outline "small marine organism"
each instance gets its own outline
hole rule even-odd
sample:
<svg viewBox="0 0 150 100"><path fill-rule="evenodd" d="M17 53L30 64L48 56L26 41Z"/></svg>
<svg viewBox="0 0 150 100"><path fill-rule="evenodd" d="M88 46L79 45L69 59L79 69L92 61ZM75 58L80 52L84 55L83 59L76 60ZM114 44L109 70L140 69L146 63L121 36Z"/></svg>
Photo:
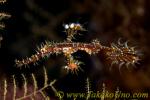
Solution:
<svg viewBox="0 0 150 100"><path fill-rule="evenodd" d="M69 23L71 24L66 24L64 25L65 31L67 35L67 39L65 41L61 42L51 42L47 41L40 46L36 52L37 53L28 58L20 60L15 60L17 67L27 66L32 63L35 64L42 58L47 57L48 57L52 54L56 54L57 55L62 54L66 57L67 61L67 65L64 68L71 71L71 72L75 72L79 70L80 69L82 70L79 65L83 63L79 61L74 59L72 55L74 53L78 51L79 50L84 51L90 55L94 55L99 53L102 51L105 53L102 53L106 58L110 60L112 65L116 63L119 67L119 71L123 65L126 65L127 67L131 64L133 65L139 61L139 56L137 51L132 47L128 46L127 42L126 42L123 44L120 43L120 39L118 40L118 44L116 44L112 43L110 47L104 46L100 43L100 41L96 39L90 42L91 43L78 42L74 42L73 39L74 35L79 33L77 32L80 31L86 31L86 30L81 24ZM111 66L110 69L112 68Z"/></svg>

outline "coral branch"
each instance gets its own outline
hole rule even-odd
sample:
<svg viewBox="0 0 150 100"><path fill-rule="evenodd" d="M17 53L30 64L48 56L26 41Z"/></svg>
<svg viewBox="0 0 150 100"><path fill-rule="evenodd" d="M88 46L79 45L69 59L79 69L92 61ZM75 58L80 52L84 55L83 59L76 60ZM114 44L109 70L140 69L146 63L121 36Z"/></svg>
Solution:
<svg viewBox="0 0 150 100"><path fill-rule="evenodd" d="M38 89L37 81L35 75L33 74L31 74L32 76L34 88L33 92L29 94L27 94L27 84L25 76L22 74L22 75L24 79L24 87L25 91L24 89L24 95L22 97L15 99L18 100L22 100L26 98L30 98L29 97L33 99L35 99L31 97L36 96L37 93L41 93L41 95L45 98L47 99L45 100L49 100L49 96L48 98L43 92L43 90L44 90L48 87L53 85L56 81L56 80L53 81L48 84L49 83L44 83L44 86L42 88ZM44 81L47 82L48 82L48 79L46 70L44 67Z"/></svg>
<svg viewBox="0 0 150 100"><path fill-rule="evenodd" d="M8 83L5 79L4 81L4 85L3 88L4 86L3 96L3 100L6 100L7 96L10 100L10 98L13 100L22 100L30 98L30 99L34 100L37 95L40 94L42 95L39 95L43 97L40 97L45 99L43 100L50 100L50 97L47 96L45 92L44 94L45 89L49 87L53 87L54 89L53 84L55 84L56 80L52 81L53 82L48 83L48 78L47 73L45 68L43 69L44 71L44 81L47 83L44 83L43 87L39 88L38 85L37 80L34 74L31 74L33 81L33 87L32 91L28 93L29 89L29 87L27 85L27 79L24 74L21 74L23 79L23 84L24 82L23 87L24 88L20 91L17 89L17 87L15 75L12 76L13 80L13 84L12 85L13 89L10 90L13 90L13 94L12 95L8 92L10 92L8 87ZM19 92L24 92L23 93L19 98L18 95L22 93ZM9 94L11 95L6 95Z"/></svg>

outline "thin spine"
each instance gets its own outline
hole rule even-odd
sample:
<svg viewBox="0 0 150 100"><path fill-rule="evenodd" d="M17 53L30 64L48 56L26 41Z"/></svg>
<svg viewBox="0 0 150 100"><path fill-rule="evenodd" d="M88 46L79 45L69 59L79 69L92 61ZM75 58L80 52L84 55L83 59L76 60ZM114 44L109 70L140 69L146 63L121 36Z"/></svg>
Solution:
<svg viewBox="0 0 150 100"><path fill-rule="evenodd" d="M6 100L7 90L7 82L8 81L4 80L4 98L3 96L4 99L2 100Z"/></svg>
<svg viewBox="0 0 150 100"><path fill-rule="evenodd" d="M34 74L32 74L32 78L34 83L33 82L34 88L34 97L36 95L36 91L38 88L36 79Z"/></svg>
<svg viewBox="0 0 150 100"><path fill-rule="evenodd" d="M90 92L90 84L89 79L88 77L86 81L87 83L87 87L86 85L88 95Z"/></svg>
<svg viewBox="0 0 150 100"><path fill-rule="evenodd" d="M90 83L89 78L87 78L86 83L87 95L87 96L86 100L88 100L90 96Z"/></svg>
<svg viewBox="0 0 150 100"><path fill-rule="evenodd" d="M23 73L22 76L24 80L24 92L23 96L26 96L27 94L27 80L25 76L24 75Z"/></svg>
<svg viewBox="0 0 150 100"><path fill-rule="evenodd" d="M16 80L13 74L13 92L14 90L13 96L13 100L17 99L16 98L16 91L17 87L16 84Z"/></svg>
<svg viewBox="0 0 150 100"><path fill-rule="evenodd" d="M40 91L40 92L44 98L45 99L48 97L42 92L44 91Z"/></svg>
<svg viewBox="0 0 150 100"><path fill-rule="evenodd" d="M44 92L42 91L39 92L41 93L45 100L50 100L50 97L46 96Z"/></svg>
<svg viewBox="0 0 150 100"><path fill-rule="evenodd" d="M49 85L47 84L48 82L48 78L47 73L45 67L44 68L44 86L45 86Z"/></svg>
<svg viewBox="0 0 150 100"><path fill-rule="evenodd" d="M105 83L103 83L102 88L102 93L101 100L105 100L105 97L106 87Z"/></svg>
<svg viewBox="0 0 150 100"><path fill-rule="evenodd" d="M50 86L56 95L57 95L57 91L54 87L53 85L56 81L55 79L54 81L50 83Z"/></svg>
<svg viewBox="0 0 150 100"><path fill-rule="evenodd" d="M48 84L48 78L47 73L45 67L43 68L44 70L44 87L48 85L47 82ZM40 91L40 92L45 99L47 100L48 97L42 92L44 91Z"/></svg>
<svg viewBox="0 0 150 100"><path fill-rule="evenodd" d="M50 86L53 91L54 91L55 95L59 97L60 100L62 100L62 96L61 95L60 96L58 92L53 85L56 81L55 79L54 81L50 83Z"/></svg>

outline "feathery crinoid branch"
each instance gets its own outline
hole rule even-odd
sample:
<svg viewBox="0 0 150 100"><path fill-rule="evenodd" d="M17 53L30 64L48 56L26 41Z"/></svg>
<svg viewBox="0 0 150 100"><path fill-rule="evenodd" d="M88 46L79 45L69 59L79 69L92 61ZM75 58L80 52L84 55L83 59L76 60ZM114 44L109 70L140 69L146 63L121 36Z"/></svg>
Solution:
<svg viewBox="0 0 150 100"><path fill-rule="evenodd" d="M124 63L127 67L130 64L136 64L139 59L139 57L137 53L134 48L128 46L127 43L123 44L120 43L120 42L117 44L113 44L109 47L101 45L100 41L95 39L89 43L77 42L73 42L74 35L79 33L77 32L80 31L85 31L85 29L81 26L83 25L78 24L70 23L72 24L68 24L64 25L65 31L67 35L67 37L66 41L58 43L59 42L49 42L47 41L38 48L37 53L28 58L21 60L15 60L16 65L21 68L22 66L27 65L33 63L33 64L40 60L41 58L48 57L52 54L57 54L57 55L62 53L67 59L67 66L66 64L65 68L72 71L73 73L74 71L76 72L80 67L81 62L80 62L76 60L71 55L79 50L87 52L89 55L93 55L102 52L100 51L104 51L104 55L111 60L112 63L117 62L119 66L122 66Z"/></svg>
<svg viewBox="0 0 150 100"><path fill-rule="evenodd" d="M44 92L46 88L51 87L55 88L54 87L53 84L57 81L55 80L49 83L48 80L48 78L47 73L45 67L44 69L44 83L43 87L39 88L38 85L36 77L34 74L31 74L31 75L33 82L33 89L30 90L31 87L29 87L27 79L23 73L22 76L24 85L23 83L23 89L21 90L19 90L16 83L17 81L14 75L12 76L13 80L13 83L11 87L14 87L13 88L13 89L11 88L11 89L13 93L8 93L10 92L9 88L10 90L9 86L8 81L4 80L3 93L3 99L1 100L7 100L9 97L9 100L10 100L10 97L13 100L23 100L31 98L34 100L36 97L40 95L40 98L43 98L43 100L50 100L50 97Z"/></svg>

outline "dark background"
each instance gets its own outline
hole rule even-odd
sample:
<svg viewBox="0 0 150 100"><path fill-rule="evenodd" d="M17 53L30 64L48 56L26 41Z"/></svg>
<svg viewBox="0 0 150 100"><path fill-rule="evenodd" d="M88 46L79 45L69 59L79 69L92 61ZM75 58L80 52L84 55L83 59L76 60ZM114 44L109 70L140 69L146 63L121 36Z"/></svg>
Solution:
<svg viewBox="0 0 150 100"><path fill-rule="evenodd" d="M41 70L44 65L47 69L50 80L57 79L56 88L65 92L86 92L85 85L86 87L85 81L88 76L91 81L93 91L102 91L102 83L105 83L108 90L111 91L115 91L117 87L120 87L120 90L127 92L149 92L150 84L150 67L149 59L150 55L149 49L150 50L149 42L150 36L149 30L150 26L150 1L146 0L80 0L18 0L7 0L9 1L1 6L1 11L11 14L12 18L2 21L6 24L6 28L0 31L3 37L3 41L1 42L0 57L1 57L0 64L0 75L1 79L7 78L11 82L11 75L17 75L18 87L22 85L20 73L24 73L27 77L30 73L34 73L37 75L37 79L39 79L39 85L43 84L40 80L42 76L42 72ZM87 32L83 32L81 36L76 36L75 41L84 42L89 42L95 39L99 39L102 45L109 46L113 42L117 43L118 38L123 38L122 43L130 39L129 46L136 46L143 54L142 59L139 64L136 64L136 67L131 66L129 70L125 66L121 68L121 73L119 73L118 67L114 66L112 71L109 71L110 63L105 60L101 54L90 56L84 52L80 51L74 54L75 58L84 61L85 65L81 65L81 68L84 69L84 72L79 71L77 76L71 73L67 74L62 68L65 64L63 55L58 56L52 55L49 59L41 60L37 66L32 66L32 65L28 68L24 68L20 69L16 68L14 60L29 57L33 54L39 45L46 40L52 41L63 42L66 38L66 34L64 33L63 24L72 23L79 23L89 31Z"/></svg>

